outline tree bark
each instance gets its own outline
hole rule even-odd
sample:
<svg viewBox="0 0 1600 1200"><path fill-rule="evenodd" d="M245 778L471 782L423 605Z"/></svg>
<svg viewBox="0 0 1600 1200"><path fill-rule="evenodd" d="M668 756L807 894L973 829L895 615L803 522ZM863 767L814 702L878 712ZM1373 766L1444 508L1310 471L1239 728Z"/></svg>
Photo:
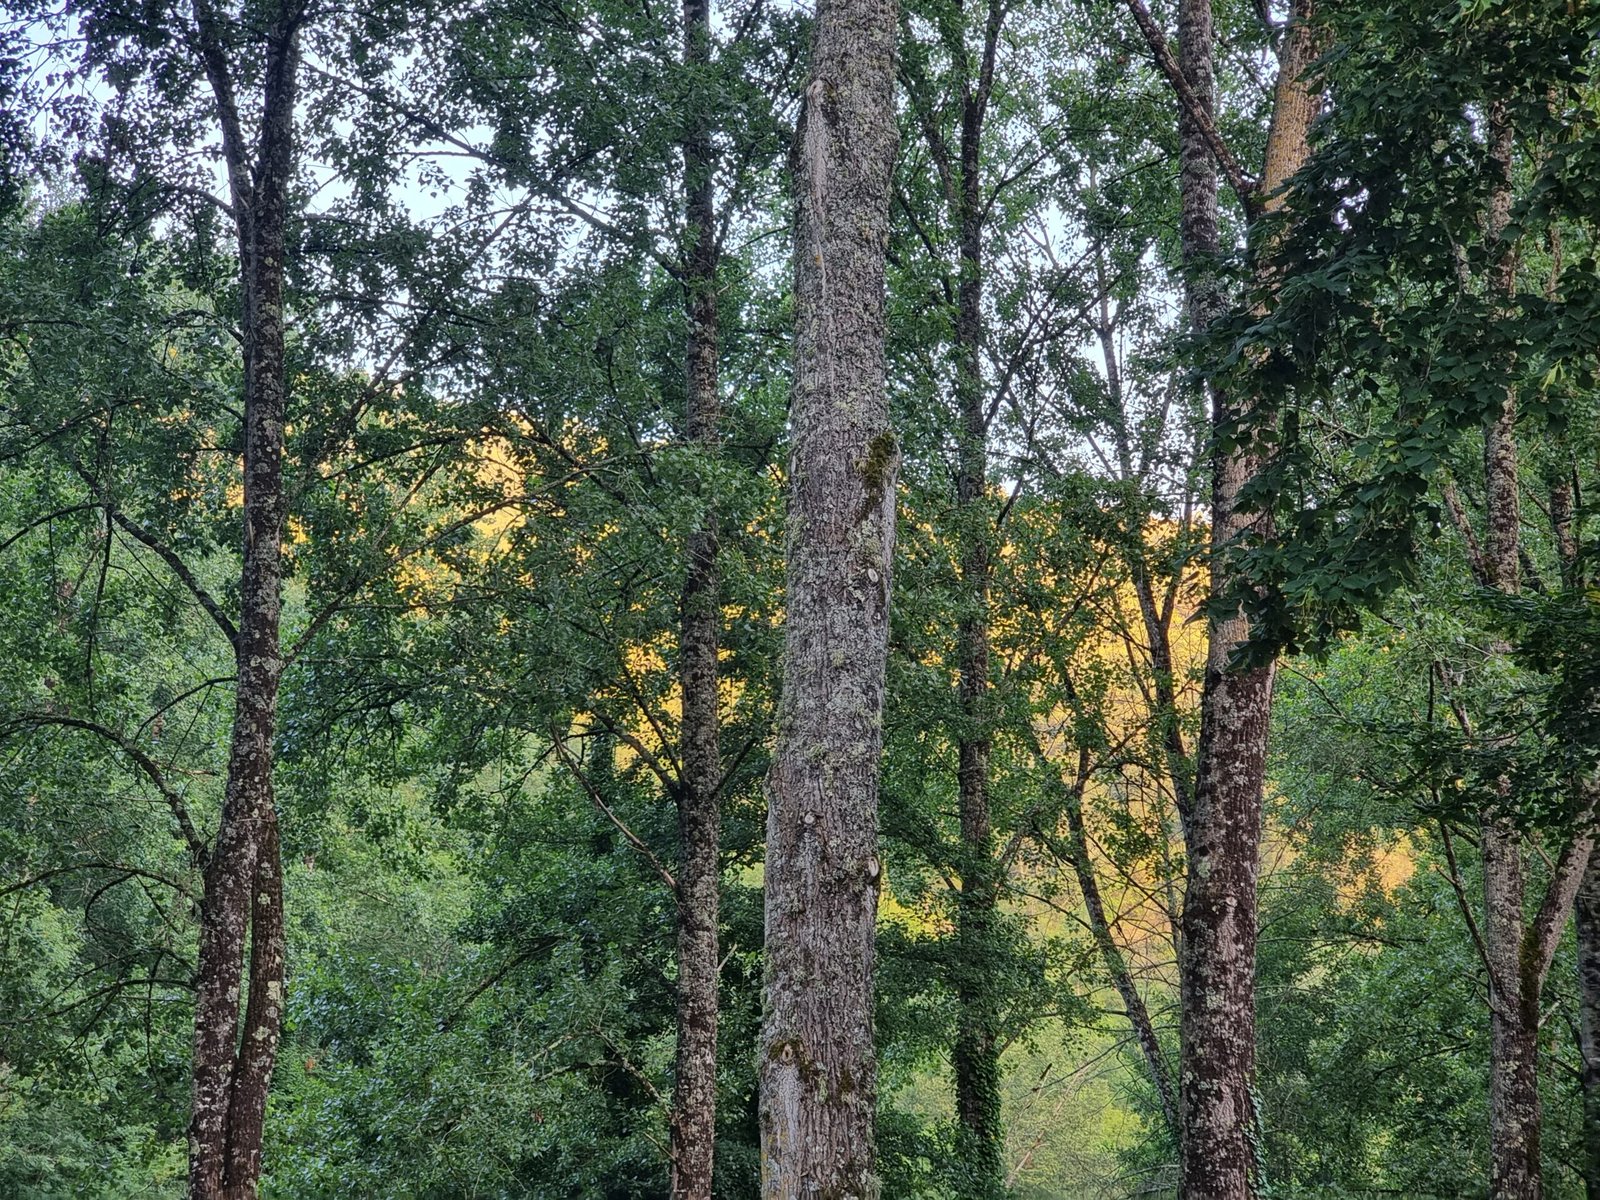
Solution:
<svg viewBox="0 0 1600 1200"><path fill-rule="evenodd" d="M1542 1194L1540 1139L1542 1118L1538 1088L1537 1040L1543 976L1539 928L1524 925L1525 886L1520 835L1507 812L1491 809L1480 818L1485 914L1484 939L1490 983L1490 1088L1491 1196L1496 1200L1537 1200ZM1508 389L1501 409L1485 423L1484 460L1486 532L1481 555L1486 585L1511 595L1520 587L1520 533L1519 456L1516 434L1517 394ZM1491 241L1500 238L1509 224L1512 199L1513 130L1503 103L1495 103L1489 113L1489 156L1494 172L1484 230ZM1505 246L1491 271L1489 285L1492 297L1509 297L1515 287L1515 249ZM1543 907L1547 910L1561 883L1559 874L1553 879ZM1510 799L1511 782L1502 780L1502 797ZM1498 655L1510 654L1510 646L1497 645Z"/></svg>
<svg viewBox="0 0 1600 1200"><path fill-rule="evenodd" d="M1581 1171L1587 1200L1600 1200L1600 863L1592 850L1574 900L1574 915L1579 1019L1580 1083L1582 1098L1582 1140ZM1570 475L1555 481L1550 488L1550 514L1563 588L1570 591L1583 587L1583 580L1575 520L1575 488Z"/></svg>
<svg viewBox="0 0 1600 1200"><path fill-rule="evenodd" d="M1255 892L1267 728L1273 681L1271 667L1233 672L1229 658L1250 632L1241 615L1210 621L1195 788L1187 828L1187 873L1181 928L1180 975L1180 1170L1184 1200L1245 1200L1257 1194L1259 1129L1254 1094L1254 1014ZM1186 268L1186 300L1191 328L1202 334L1222 313L1224 301L1211 269L1219 252L1217 178L1212 152L1202 134L1203 122L1186 107L1180 109L1181 236ZM1246 526L1234 502L1251 466L1243 454L1212 451L1212 596L1220 594L1231 581L1219 570L1221 554ZM1214 110L1213 35L1209 0L1186 0L1179 8L1179 66L1208 119ZM1212 389L1213 426L1226 429L1234 415L1225 396Z"/></svg>
<svg viewBox="0 0 1600 1200"><path fill-rule="evenodd" d="M847 1200L879 1197L873 1134L876 1086L873 1022L874 925L881 871L877 855L877 803L899 450L888 419L884 357L884 280L890 192L897 137L894 91L896 7L892 0L823 0L816 13L811 72L792 160L795 192L796 323L787 553L784 679L773 764L769 776L766 875L766 1002L759 1063L762 1189L768 1200L823 1196Z"/></svg>
<svg viewBox="0 0 1600 1200"><path fill-rule="evenodd" d="M678 803L680 850L677 899L678 953L676 1068L671 1125L671 1194L678 1200L710 1200L712 1194L717 1066L720 866L720 767L718 693L720 619L715 508L708 503L698 527L689 535L679 634L682 709ZM688 327L686 354L686 436L710 455L717 450L720 417L716 231L712 145L703 121L694 126L682 144L686 190L684 273ZM705 67L711 58L710 0L684 0L684 64L691 69Z"/></svg>
<svg viewBox="0 0 1600 1200"><path fill-rule="evenodd" d="M265 1114L282 1026L286 951L281 863L277 815L269 806L262 815L251 904L251 940L249 962L249 986L243 1033L232 1080L228 1119L227 1195L238 1200L251 1200L261 1173Z"/></svg>
<svg viewBox="0 0 1600 1200"><path fill-rule="evenodd" d="M1248 1200L1262 1193L1265 1181L1260 1117L1255 1089L1255 975L1257 879L1274 664L1239 667L1232 661L1251 636L1246 616L1236 612L1208 618L1209 649L1203 687L1194 792L1187 830L1187 869L1180 942L1181 1117L1180 1167L1184 1200ZM1217 168L1206 131L1214 128L1213 30L1209 0L1183 0L1179 8L1179 66L1198 107L1180 106L1181 238L1185 257L1187 305L1192 329L1204 333L1226 306L1211 267L1219 252ZM1316 101L1303 76L1313 55L1309 0L1299 0L1281 58L1272 123L1258 193L1267 196L1267 212L1281 202L1273 196L1308 153L1307 136ZM1262 466L1262 456L1248 441L1234 450L1219 436L1212 452L1211 596L1217 600L1233 589L1224 556L1264 518L1238 511L1240 490ZM1258 413L1269 400L1260 396L1234 397L1212 386L1213 428L1221 436Z"/></svg>
<svg viewBox="0 0 1600 1200"><path fill-rule="evenodd" d="M244 323L244 541L238 628L236 705L225 794L218 835L204 875L192 1072L189 1191L194 1200L251 1200L256 1195L265 1109L283 1014L283 933L280 873L272 776L277 701L282 669L280 640L285 378L283 301L285 225L292 166L292 139L300 12L287 5L280 8L268 36L258 159L248 152L242 135L220 20L207 3L194 9L203 64L216 99L240 247ZM251 944L249 998L241 1037L240 1014L247 937Z"/></svg>
<svg viewBox="0 0 1600 1200"><path fill-rule="evenodd" d="M1503 1200L1514 1197L1535 1200L1542 1192L1540 1164L1540 1110L1537 1083L1538 990L1528 986L1521 960L1524 933L1523 906L1525 889L1519 835L1508 821L1491 817L1481 824L1486 917L1484 935L1491 976L1491 1067L1490 1078L1491 1196Z"/></svg>

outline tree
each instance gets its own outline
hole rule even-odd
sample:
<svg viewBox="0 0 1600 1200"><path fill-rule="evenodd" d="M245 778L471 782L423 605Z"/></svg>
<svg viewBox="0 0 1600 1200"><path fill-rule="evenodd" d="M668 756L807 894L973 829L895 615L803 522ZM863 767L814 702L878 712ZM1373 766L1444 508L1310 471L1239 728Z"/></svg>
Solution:
<svg viewBox="0 0 1600 1200"><path fill-rule="evenodd" d="M648 5L601 3L572 12L516 2L496 6L492 20L473 8L446 10L453 35L425 57L426 72L402 70L363 85L377 110L390 112L476 165L479 180L517 193L519 213L548 207L564 232L589 232L589 249L627 261L641 272L663 271L682 295L678 375L657 401L673 409L672 447L627 427L640 453L633 464L650 477L655 449L679 458L685 500L694 510L687 529L671 531L683 568L674 627L679 712L672 714L639 696L632 718L667 736L655 761L659 784L679 811L676 863L668 875L678 911L678 1030L670 1159L673 1195L704 1200L711 1194L716 1121L719 939L718 910L722 879L722 807L738 763L723 756L719 656L724 625L718 561L724 537L716 492L725 485L722 349L729 343L719 302L727 288L727 242L748 218L755 184L767 177L782 134L772 97L788 82L790 29L755 5L736 13L726 34L715 29L710 0L686 0L679 11L664 17ZM540 475L562 438L561 419L606 426L591 413L575 412L507 431L519 464ZM614 515L630 523L650 523L663 497L646 493ZM491 208L497 201L486 188L474 203ZM542 728L537 735L559 741L565 732ZM537 75L516 69L518 63L537 63ZM474 137L484 125L495 131L488 140Z"/></svg>
<svg viewBox="0 0 1600 1200"><path fill-rule="evenodd" d="M1272 493L1319 497L1291 521L1283 563L1257 576L1279 613L1280 635L1318 644L1416 575L1420 501L1460 539L1460 585L1479 615L1463 635L1476 654L1442 648L1429 670L1451 732L1427 728L1417 755L1435 772L1445 743L1454 781L1434 778L1430 787L1466 793L1445 814L1476 825L1484 888L1482 925L1472 911L1445 825L1441 827L1460 910L1482 962L1489 998L1491 1195L1542 1195L1538 1061L1541 995L1593 844L1593 785L1588 727L1578 718L1587 678L1576 666L1584 621L1552 617L1523 593L1552 593L1577 576L1572 505L1579 472L1561 431L1567 419L1588 411L1591 381L1569 356L1592 335L1567 317L1591 303L1590 259L1565 270L1577 186L1567 178L1574 147L1593 140L1589 122L1567 110L1591 85L1584 62L1594 43L1593 15L1473 12L1400 34L1388 15L1349 9L1330 22L1342 44L1358 44L1361 30L1386 29L1384 55L1329 60L1335 110L1294 202L1303 220L1282 246L1282 279L1294 278L1294 301L1277 314L1302 340L1295 350L1274 334L1257 347L1266 370L1294 390L1296 413L1322 418L1332 397L1351 407L1363 435L1334 434L1339 469L1310 466L1322 440L1288 438L1289 452L1255 501L1270 506ZM1562 834L1536 899L1523 844L1537 827ZM1420 136L1441 148L1426 180L1393 155ZM1521 502L1529 486L1548 496L1542 556ZM1337 584L1310 563L1334 547L1345 568ZM1371 342L1331 349L1329 332L1360 327ZM1430 48L1397 78L1394 63L1407 43ZM1373 95L1405 96L1378 116ZM1543 262L1529 249L1535 232L1544 233Z"/></svg>
<svg viewBox="0 0 1600 1200"><path fill-rule="evenodd" d="M929 618L954 625L951 659L958 703L950 719L959 822L953 850L924 837L921 849L958 886L948 972L958 1011L952 1059L962 1191L975 1197L997 1196L1004 1187L1001 1054L1007 968L1001 904L1006 876L1020 846L995 813L993 757L1008 703L997 695L991 626L1006 600L994 595L996 564L1011 540L1007 525L1025 481L1019 477L1008 500L1000 500L990 463L994 443L1016 436L1023 471L1030 472L1041 415L1026 396L1052 341L1068 327L1077 280L1053 263L1028 263L1029 242L1046 202L1042 179L1060 148L1044 102L1029 96L1030 72L1014 52L1018 15L997 0L970 13L939 4L907 6L899 72L907 93L910 151L903 162L896 197L909 225L894 256L907 310L943 309L947 352L930 357L930 321L907 316L908 329L893 331L900 390L910 394L906 422L935 421L915 442L952 455L952 467L935 458L912 484L918 507L937 514L927 556L936 564L947 555L954 562L954 585L931 594L942 609ZM927 577L914 574L903 603L937 585L943 574L935 565ZM922 710L940 705L937 697L913 694L897 698Z"/></svg>
<svg viewBox="0 0 1600 1200"><path fill-rule="evenodd" d="M195 8L195 33L220 125L240 255L244 344L244 544L237 632L233 635L238 667L235 717L226 793L215 841L206 865L197 980L189 1190L192 1197L254 1197L261 1168L262 1130L283 1017L284 959L282 872L272 778L278 694L283 662L280 642L282 542L286 517L283 474L285 405L285 230L294 160L293 132L302 6L285 3L271 17L263 43L259 129L249 141L237 111L238 67L230 65L220 16L207 4ZM249 940L248 986L241 977L241 960ZM247 991L242 1030L238 1008Z"/></svg>
<svg viewBox="0 0 1600 1200"><path fill-rule="evenodd" d="M1205 366L1213 412L1209 644L1191 807L1185 822L1187 873L1183 910L1180 971L1183 992L1181 1021L1182 1189L1187 1200L1252 1197L1263 1187L1258 1106L1254 1089L1256 888L1273 676L1272 663L1238 661L1253 637L1228 557L1268 529L1240 497L1263 463L1263 448L1238 435L1260 409L1272 409L1272 397L1228 395ZM1318 96L1307 74L1316 55L1310 0L1298 0L1278 41L1278 71L1261 179L1249 180L1217 130L1211 0L1190 0L1179 7L1178 55L1174 56L1141 0L1128 3L1179 100L1181 231L1186 268L1185 301L1191 330L1203 336L1227 309L1219 275L1218 170L1225 172L1251 228L1257 215L1281 205L1281 189L1304 161Z"/></svg>
<svg viewBox="0 0 1600 1200"><path fill-rule="evenodd" d="M383 237L405 239L394 224L363 244L370 225L347 220L339 249L367 255L355 273L312 234L299 192L308 125L298 107L309 9L290 3L238 20L205 3L183 16L98 7L81 14L80 60L68 63L64 46L41 45L66 85L99 74L114 98L102 105L87 85L57 89L52 112L72 115L52 153L75 151L84 204L128 262L129 279L190 289L187 317L205 335L233 334L237 359L203 336L161 344L159 303L147 329L122 339L121 354L166 354L175 369L193 345L202 350L187 396L156 375L126 371L109 386L74 394L74 379L33 372L14 409L22 455L63 464L107 522L104 549L109 568L117 540L150 559L210 622L231 650L236 672L183 689L132 732L95 722L89 731L120 746L135 762L158 762L140 742L157 736L170 706L232 683L236 699L223 793L209 840L186 818L178 823L203 878L198 907L189 1186L193 1196L255 1196L262 1167L263 1128L285 1006L284 900L275 773L284 671L371 582L453 528L417 516L419 500L465 434L448 420L419 435L416 373L438 363L440 321L413 320L379 367L350 371L351 341L388 325L390 301L371 294L397 278L382 269ZM80 331L79 367L107 355L118 330L84 317L84 296L65 311L21 311L14 325L26 345L55 322ZM291 640L284 638L284 589L295 566L304 572ZM215 149L220 175L206 178L190 145ZM383 516L358 531L349 530L347 505ZM218 582L213 559L235 555L236 583ZM411 272L412 295L428 296L425 271ZM236 499L225 490L234 453L239 454ZM339 43L336 25L323 28L320 49ZM319 278L310 260L321 253L326 273ZM178 795L147 769L158 791ZM216 241L219 215L231 236ZM236 386L243 403L221 399ZM472 426L469 408L451 414ZM291 513L301 524L289 541Z"/></svg>
<svg viewBox="0 0 1600 1200"><path fill-rule="evenodd" d="M831 0L817 11L810 75L793 152L796 310L783 682L769 791L766 860L766 1008L760 1048L763 1195L778 1199L823 1190L841 1197L877 1197L873 1135L876 1075L872 1014L875 920L881 875L877 843L877 800L899 449L889 423L884 378L884 277L892 171L898 139L894 111L895 5L883 0Z"/></svg>
<svg viewBox="0 0 1600 1200"><path fill-rule="evenodd" d="M282 884L272 773L283 651L280 643L282 559L286 501L284 475L286 234L295 164L295 111L304 5L276 4L246 33L208 3L167 28L109 5L82 13L85 70L105 72L122 92L136 91L146 72L161 78L152 91L157 104L172 103L217 131L230 199L216 204L231 223L236 241L242 354L243 544L235 621L175 551L119 507L116 496L68 449L65 455L114 526L149 547L210 615L235 654L237 677L227 781L216 838L202 851L205 884L200 905L190 1135L190 1193L196 1197L255 1196L267 1096L282 1025L284 971ZM136 131L120 113L107 121L112 153L145 137L163 138L183 121L156 120Z"/></svg>

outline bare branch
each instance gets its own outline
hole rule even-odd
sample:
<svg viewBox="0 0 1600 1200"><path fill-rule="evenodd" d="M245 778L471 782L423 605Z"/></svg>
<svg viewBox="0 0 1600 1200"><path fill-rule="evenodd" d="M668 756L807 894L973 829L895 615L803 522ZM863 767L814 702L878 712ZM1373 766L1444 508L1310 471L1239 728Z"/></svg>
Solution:
<svg viewBox="0 0 1600 1200"><path fill-rule="evenodd" d="M565 745L564 738L553 726L549 731L553 750L587 794L594 805L619 830L630 845L644 857L675 897L679 888L673 876L644 842L617 815L582 771Z"/></svg>
<svg viewBox="0 0 1600 1200"><path fill-rule="evenodd" d="M150 779L169 807L196 867L204 868L209 849L189 816L182 796L167 782L164 772L151 756L122 734L94 721L57 714L32 714L12 723L11 729L52 726L75 729L92 733L115 745Z"/></svg>
<svg viewBox="0 0 1600 1200"><path fill-rule="evenodd" d="M1489 977L1491 988L1496 998L1504 994L1498 981L1483 937L1465 892L1454 848L1454 843L1448 824L1442 819L1439 824L1448 867L1447 879L1450 884L1474 945Z"/></svg>

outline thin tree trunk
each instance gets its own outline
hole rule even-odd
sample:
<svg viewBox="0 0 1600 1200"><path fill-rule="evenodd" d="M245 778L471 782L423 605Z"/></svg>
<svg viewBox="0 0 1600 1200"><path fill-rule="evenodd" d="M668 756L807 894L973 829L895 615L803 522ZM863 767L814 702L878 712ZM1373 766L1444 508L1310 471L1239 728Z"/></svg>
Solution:
<svg viewBox="0 0 1600 1200"><path fill-rule="evenodd" d="M823 0L816 13L811 72L794 151L796 322L787 556L784 678L769 792L766 863L766 1002L760 1057L762 1190L769 1200L878 1198L873 1131L876 1091L873 1015L874 927L881 870L877 856L877 803L899 450L888 420L884 357L884 279L890 192L897 137L894 91L896 7L892 0Z"/></svg>
<svg viewBox="0 0 1600 1200"><path fill-rule="evenodd" d="M238 628L236 706L224 803L216 842L205 872L197 979L190 1138L190 1195L197 1200L251 1200L256 1194L266 1102L283 1013L283 923L272 774L277 699L282 668L279 637L282 533L284 523L283 438L286 392L284 350L284 232L290 179L299 11L281 7L268 37L259 161L247 153L218 17L206 3L195 9L201 56L217 102L239 236L244 320L244 548ZM253 917L261 922L253 931L249 999L242 1039L239 1025L245 948Z"/></svg>
<svg viewBox="0 0 1600 1200"><path fill-rule="evenodd" d="M956 231L957 271L953 289L946 278L946 295L953 293L957 463L954 475L956 501L950 530L959 566L959 597L955 606L959 720L955 727L960 840L954 863L958 884L955 935L949 950L949 976L957 1005L957 1029L951 1056L962 1192L975 1198L1002 1194L1005 1184L1000 1088L1000 1021L996 919L1006 865L996 858L989 795L993 721L989 696L992 563L998 538L996 511L989 496L988 437L991 415L982 372L985 206L983 194L983 137L1007 7L1003 0L989 0L983 9L982 46L975 62L969 51L965 17L949 36L953 86L959 88L955 137L947 136L944 104L935 104L925 79L914 80L909 90Z"/></svg>
<svg viewBox="0 0 1600 1200"><path fill-rule="evenodd" d="M1092 936L1106 969L1124 1005L1126 1015L1135 1034L1162 1107L1163 1118L1175 1144L1179 1136L1178 1100L1169 1063L1126 958L1116 940L1090 852L1082 802L1083 784L1089 775L1088 750L1080 751L1079 783L1071 787L1060 778L1035 737L1032 745L1037 760L1048 772L1049 786L1060 791L1058 810L1066 816L1069 840L1065 848L1047 834L1042 839L1053 854L1070 864L1082 894Z"/></svg>
<svg viewBox="0 0 1600 1200"><path fill-rule="evenodd" d="M1066 807L1072 841L1068 854L1084 900L1092 934L1137 1038L1161 1104L1164 1121L1175 1147L1182 1145L1179 1104L1172 1073L1148 1012L1119 946L1103 901L1088 843L1080 793ZM1181 826L1186 831L1191 811L1191 764L1182 735L1168 622L1157 603L1141 530L1138 549L1130 553L1127 560L1150 657L1155 705L1152 715L1168 770ZM1119 469L1127 484L1140 483L1134 460L1130 427L1103 257L1097 247L1096 268L1099 303L1098 334L1106 376ZM1175 948L1182 958L1181 935Z"/></svg>
<svg viewBox="0 0 1600 1200"><path fill-rule="evenodd" d="M958 743L958 786L961 834L960 888L957 911L955 989L959 1015L952 1061L961 1144L957 1150L973 1200L999 1196L1004 1188L995 925L1000 883L993 842L989 797L989 769L992 741L989 707L990 645L989 637L993 520L988 498L987 455L988 413L981 371L984 217L981 187L982 134L992 68L993 44L1003 9L992 7L982 76L975 89L965 78L959 156L959 272L956 315L957 395L959 414L956 517L962 591L957 630L961 727Z"/></svg>
<svg viewBox="0 0 1600 1200"><path fill-rule="evenodd" d="M1167 765L1180 825L1187 826L1191 804L1193 765L1184 742L1176 692L1176 681L1170 637L1170 614L1164 614L1156 599L1150 565L1144 553L1144 529L1139 530L1139 551L1128 555L1127 563L1148 645L1156 710L1154 714L1159 740ZM1099 306L1098 335L1110 398L1119 471L1125 484L1143 486L1140 469L1135 464L1128 411L1110 301L1110 288L1101 251L1097 246L1095 260ZM1091 166L1091 186L1099 182Z"/></svg>
<svg viewBox="0 0 1600 1200"><path fill-rule="evenodd" d="M718 671L720 621L715 510L708 505L700 525L689 537L679 639L682 710L680 745L682 768L678 798L680 850L677 903L678 939L677 1044L672 1120L672 1195L678 1200L710 1200L712 1189L717 1063L720 850ZM686 195L685 281L688 333L686 356L686 431L689 441L714 454L719 433L717 271L712 148L707 130L700 123L683 142ZM684 0L684 63L694 69L710 62L710 0Z"/></svg>
<svg viewBox="0 0 1600 1200"><path fill-rule="evenodd" d="M1180 948L1181 1106L1183 1131L1180 1162L1184 1200L1251 1200L1265 1184L1261 1126L1255 1089L1255 969L1258 862L1274 664L1236 667L1232 661L1251 636L1247 618L1236 612L1208 619L1209 648L1201 702L1201 728L1187 843L1187 868ZM1199 108L1180 107L1182 234L1189 316L1194 331L1205 332L1225 305L1211 268L1219 251L1216 166L1206 130L1214 128L1213 32L1209 0L1183 0L1179 9L1179 66ZM1300 0L1280 64L1273 120L1257 192L1271 197L1307 156L1307 133L1316 102L1302 75L1313 56L1309 0ZM1211 596L1218 599L1233 589L1224 556L1263 517L1238 511L1240 490L1263 465L1259 452L1248 444L1228 450L1220 437L1212 454ZM1266 398L1232 396L1212 387L1213 428L1220 435L1258 413Z"/></svg>

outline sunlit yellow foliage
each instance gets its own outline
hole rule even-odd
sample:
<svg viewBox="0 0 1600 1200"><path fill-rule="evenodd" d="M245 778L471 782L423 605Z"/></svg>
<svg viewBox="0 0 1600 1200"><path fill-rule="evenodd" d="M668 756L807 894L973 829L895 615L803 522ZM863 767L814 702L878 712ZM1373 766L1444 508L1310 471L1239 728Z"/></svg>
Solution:
<svg viewBox="0 0 1600 1200"><path fill-rule="evenodd" d="M894 926L917 938L944 936L953 932L954 926L947 911L941 908L932 895L924 894L914 903L908 903L895 893L885 870L879 898L878 923L881 927Z"/></svg>

